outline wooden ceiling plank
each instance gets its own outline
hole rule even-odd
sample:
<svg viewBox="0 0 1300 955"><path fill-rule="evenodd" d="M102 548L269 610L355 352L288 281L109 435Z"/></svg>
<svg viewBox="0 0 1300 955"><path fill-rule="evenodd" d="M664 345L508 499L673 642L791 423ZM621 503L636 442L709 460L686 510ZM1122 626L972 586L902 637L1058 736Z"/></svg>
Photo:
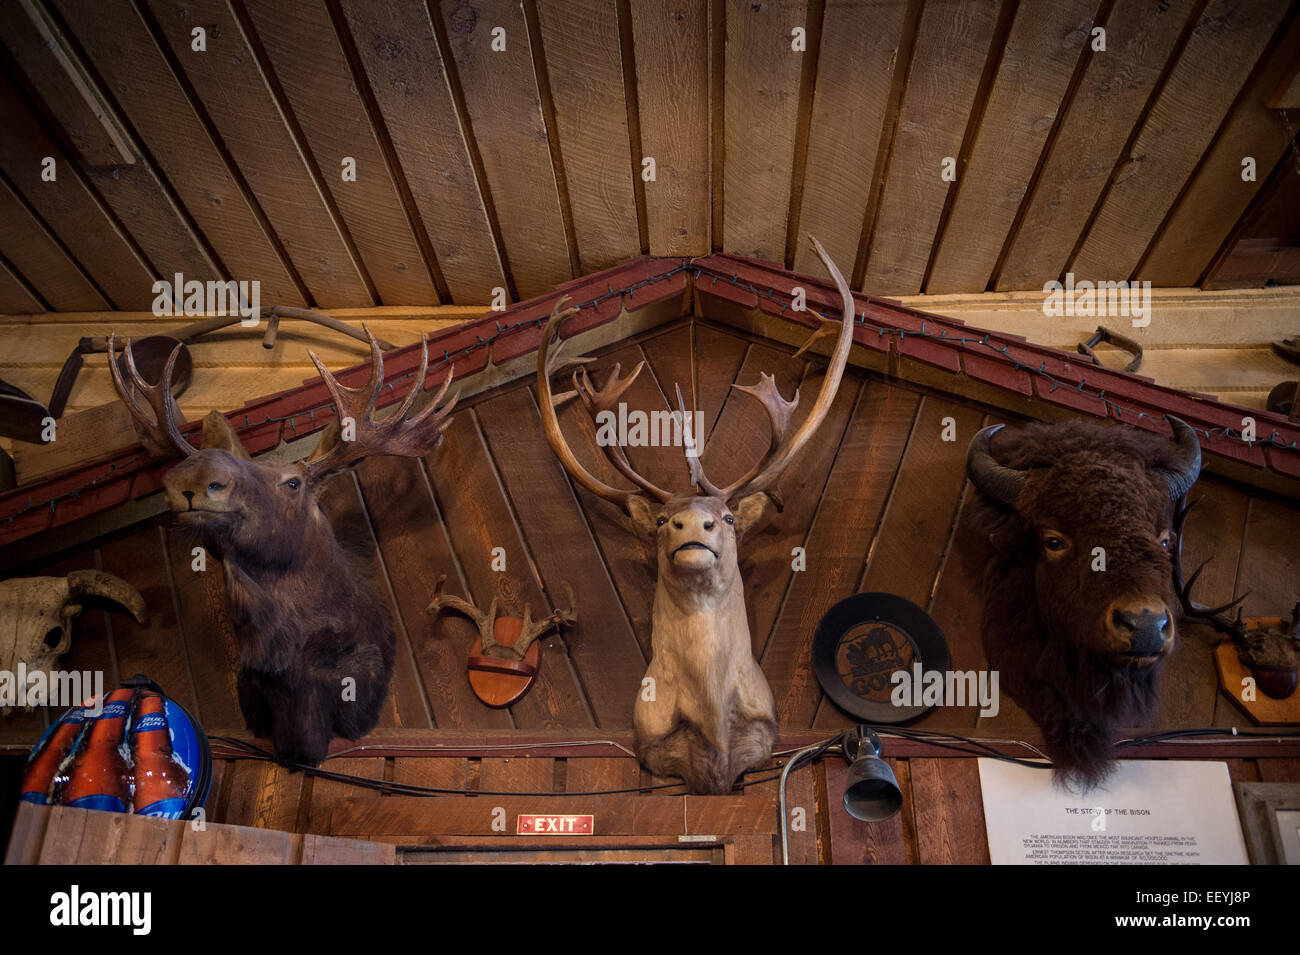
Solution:
<svg viewBox="0 0 1300 955"><path fill-rule="evenodd" d="M59 0L61 13L122 110L144 142L197 225L237 281L260 280L263 301L302 306L306 302L273 241L266 232L255 208L256 199L246 194L194 109L171 67L128 0L109 0L95 5L72 4Z"/></svg>
<svg viewBox="0 0 1300 955"><path fill-rule="evenodd" d="M47 305L38 298L39 293L0 253L0 314L19 314L42 311Z"/></svg>
<svg viewBox="0 0 1300 955"><path fill-rule="evenodd" d="M1092 38L1090 33L1099 0L1062 0L1051 3L1022 4L1017 11L969 160L960 174L958 190L925 291L936 294L985 288L993 272L1002 247L1027 191L1077 66L1088 55Z"/></svg>
<svg viewBox="0 0 1300 955"><path fill-rule="evenodd" d="M317 306L374 305L373 299L346 242L315 183L311 170L287 126L255 55L228 5L220 0L147 0L147 9L204 106L222 140L242 172ZM193 51L191 29L205 29L206 52Z"/></svg>
<svg viewBox="0 0 1300 955"><path fill-rule="evenodd" d="M1114 175L1104 201L1089 224L1087 235L1068 269L1086 279L1124 279L1132 277L1143 254L1201 158L1286 11L1290 0L1264 0L1244 5L1231 0L1212 0L1191 34L1124 162Z"/></svg>
<svg viewBox="0 0 1300 955"><path fill-rule="evenodd" d="M644 183L650 255L704 255L710 250L709 20L707 0L638 0L630 5L636 62L637 98L643 156L633 157L639 170L644 157L655 158L656 180Z"/></svg>
<svg viewBox="0 0 1300 955"><path fill-rule="evenodd" d="M784 261L800 100L800 85L804 57L813 54L792 50L794 27L809 28L808 4L803 0L782 4L760 4L737 0L726 0L725 107L725 146L723 194L726 251L772 261Z"/></svg>
<svg viewBox="0 0 1300 955"><path fill-rule="evenodd" d="M134 242L120 231L120 224L103 206L81 177L76 164L46 132L16 87L0 75L0 126L7 134L0 138L0 165L8 179L109 298L112 307L150 310L153 301L151 268ZM56 179L52 182L43 180L44 159L53 158Z"/></svg>
<svg viewBox="0 0 1300 955"><path fill-rule="evenodd" d="M402 204L348 62L324 4L311 0L269 3L264 0L247 0L248 12L324 182L355 244L383 305L434 304L438 299L430 274ZM345 180L345 161L351 159L354 180Z"/></svg>
<svg viewBox="0 0 1300 955"><path fill-rule="evenodd" d="M499 222L510 270L521 300L544 294L556 285L573 277L558 189L534 74L534 61L521 5L503 0L485 0L473 7L446 0L438 6L464 96L470 123ZM493 50L495 30L503 30L504 50Z"/></svg>
<svg viewBox="0 0 1300 955"><path fill-rule="evenodd" d="M640 253L627 106L616 7L605 0L538 0L538 10L545 58L579 259L578 275L605 268Z"/></svg>
<svg viewBox="0 0 1300 955"><path fill-rule="evenodd" d="M994 285L999 290L1041 289L1044 283L1060 278L1078 238L1087 229L1089 217L1107 183L1115 162L1162 74L1198 0L1171 0L1168 8L1142 0L1117 0L1105 23L1107 52L1090 54L1088 65L1043 167Z"/></svg>
<svg viewBox="0 0 1300 955"><path fill-rule="evenodd" d="M894 0L830 0L825 5L799 222L800 233L816 236L847 273L856 259L875 175L879 141L883 134L908 5ZM798 242L793 266L796 272L819 273L822 267L809 243Z"/></svg>
<svg viewBox="0 0 1300 955"><path fill-rule="evenodd" d="M98 146L103 137L103 127L72 76L60 64L58 58L47 55L42 35L17 3L0 5L0 28L10 52L78 155L78 167L130 234L155 269L164 276L179 272L200 281L222 278L224 268L168 182L155 167L146 147L132 136L131 147L135 161L123 162L116 151L109 157ZM115 127L131 132L116 112L110 118ZM86 70L79 53L68 48L64 53L77 58L82 69ZM101 102L111 104L111 98L99 90ZM100 165L95 162L113 158L118 161ZM85 138L98 135L92 142ZM59 42L70 45L63 37Z"/></svg>
<svg viewBox="0 0 1300 955"><path fill-rule="evenodd" d="M48 234L43 223L33 216L25 203L0 178L0 253L39 294L54 309L107 309L108 303L53 237Z"/></svg>
<svg viewBox="0 0 1300 955"><path fill-rule="evenodd" d="M390 138L453 300L458 303L489 303L493 288L507 286L491 227L447 80L444 63L425 7L402 0L343 0L343 9Z"/></svg>
<svg viewBox="0 0 1300 955"><path fill-rule="evenodd" d="M1269 171L1292 147L1280 115L1264 102L1269 91L1300 59L1300 16L1294 16L1272 52L1232 112L1201 165L1139 265L1139 277L1157 286L1182 287L1195 285L1267 181ZM1243 179L1243 160L1248 157L1254 160L1255 172L1250 182Z"/></svg>
<svg viewBox="0 0 1300 955"><path fill-rule="evenodd" d="M943 178L945 160L957 161L998 20L999 4L994 0L965 3L941 0L926 5L920 22L888 172L873 233L862 290L877 295L915 294L920 290L951 184Z"/></svg>

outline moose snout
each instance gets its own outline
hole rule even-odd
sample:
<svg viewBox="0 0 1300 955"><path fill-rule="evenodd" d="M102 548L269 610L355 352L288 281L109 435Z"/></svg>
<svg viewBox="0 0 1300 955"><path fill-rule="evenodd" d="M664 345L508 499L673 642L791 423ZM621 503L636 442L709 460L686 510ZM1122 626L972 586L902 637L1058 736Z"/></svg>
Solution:
<svg viewBox="0 0 1300 955"><path fill-rule="evenodd" d="M1133 658L1157 657L1166 650L1173 637L1171 617L1166 607L1160 602L1135 601L1113 604L1107 623L1109 632L1117 652Z"/></svg>

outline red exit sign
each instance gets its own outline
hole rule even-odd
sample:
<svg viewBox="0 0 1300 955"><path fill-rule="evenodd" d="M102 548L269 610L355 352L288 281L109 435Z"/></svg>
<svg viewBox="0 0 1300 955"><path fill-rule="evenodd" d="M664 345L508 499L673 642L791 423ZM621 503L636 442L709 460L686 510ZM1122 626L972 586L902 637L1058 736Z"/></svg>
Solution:
<svg viewBox="0 0 1300 955"><path fill-rule="evenodd" d="M594 831L594 815L541 815L519 814L517 826L517 835L592 835Z"/></svg>

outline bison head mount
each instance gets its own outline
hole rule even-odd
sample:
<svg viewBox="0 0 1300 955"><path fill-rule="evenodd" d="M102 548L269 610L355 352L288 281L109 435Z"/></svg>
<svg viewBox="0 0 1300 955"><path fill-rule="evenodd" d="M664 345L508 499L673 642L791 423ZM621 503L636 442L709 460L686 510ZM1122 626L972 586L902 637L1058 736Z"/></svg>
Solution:
<svg viewBox="0 0 1300 955"><path fill-rule="evenodd" d="M1158 705L1158 673L1175 646L1179 604L1173 583L1172 558L1176 551L1175 506L1196 480L1201 470L1201 451L1193 428L1171 415L1172 438L1081 421L986 427L973 438L968 455L968 475L981 496L975 507L975 522L986 543L982 636L990 668L1000 671L1002 684L1040 726L1060 781L1093 786L1110 770L1115 730L1147 721Z"/></svg>

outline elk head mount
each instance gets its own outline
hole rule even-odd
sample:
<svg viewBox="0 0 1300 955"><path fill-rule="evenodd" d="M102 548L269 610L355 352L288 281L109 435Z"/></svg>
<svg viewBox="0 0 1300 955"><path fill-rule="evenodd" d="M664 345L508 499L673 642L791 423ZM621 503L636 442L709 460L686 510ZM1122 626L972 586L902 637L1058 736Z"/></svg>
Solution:
<svg viewBox="0 0 1300 955"><path fill-rule="evenodd" d="M436 393L418 403L428 368L427 343L422 339L421 363L406 398L395 413L378 422L373 415L384 377L379 343L366 329L371 351L369 380L361 388L342 387L314 353L310 353L337 410L311 455L296 462L252 460L225 417L214 410L205 418L200 449L193 448L181 433L169 383L179 348L173 351L159 382L149 385L137 371L128 340L125 350L127 371L135 391L130 391L117 364L112 335L109 340L109 365L115 388L150 444L167 448L185 458L164 476L166 499L178 519L221 564L239 650L238 697L249 731L271 738L277 758L286 763L320 764L334 735L355 739L374 728L392 676L396 640L386 605L371 578L367 542L359 534L337 534L318 503L318 494L330 477L372 455L423 456L438 446L459 393L442 405L453 369Z"/></svg>
<svg viewBox="0 0 1300 955"><path fill-rule="evenodd" d="M847 362L853 336L854 304L849 286L819 242L811 241L833 279L844 304L837 334L834 321L826 319L800 351L817 339L836 334L836 342L819 396L799 428L791 428L799 394L789 402L781 396L771 375L763 374L758 385L734 387L758 399L770 417L771 439L765 458L732 484L720 488L704 474L680 388L677 393L691 490L680 494L663 490L636 472L618 444L601 445L610 463L635 489L614 488L587 471L566 443L553 408L572 395L552 396L550 377L564 366L587 359L560 360L563 343L551 347L562 321L577 310L558 300L544 331L538 357L537 393L547 440L569 475L587 490L626 509L636 527L656 539L658 572L652 615L652 658L634 708L635 748L642 763L657 776L680 776L693 794L727 793L741 774L770 760L777 727L774 698L753 653L736 550L739 539L761 519L769 503L780 504L775 487L781 475L813 437L831 408ZM573 371L573 389L592 418L613 410L645 365L643 361L624 379L616 366L607 384L597 392L583 367Z"/></svg>

